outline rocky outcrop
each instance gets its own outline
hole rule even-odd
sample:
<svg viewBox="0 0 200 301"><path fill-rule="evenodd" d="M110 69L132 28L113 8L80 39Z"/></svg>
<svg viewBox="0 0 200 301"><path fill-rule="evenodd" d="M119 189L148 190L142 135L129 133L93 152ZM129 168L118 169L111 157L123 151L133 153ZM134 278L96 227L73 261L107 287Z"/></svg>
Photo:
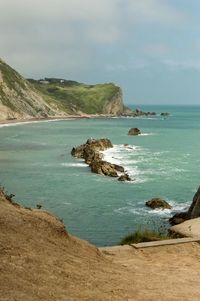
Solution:
<svg viewBox="0 0 200 301"><path fill-rule="evenodd" d="M117 177L124 173L125 171L123 167L119 165L108 162L103 160L103 154L100 152L110 148L114 147L109 139L102 138L104 139L98 139L98 140L90 138L91 139L88 139L86 143L81 145L77 147L73 147L71 153L72 156L79 158L83 158L85 161L90 167L92 172L102 175L113 177ZM125 175L126 175L128 181L128 175L124 174ZM124 177L124 181L126 180Z"/></svg>
<svg viewBox="0 0 200 301"><path fill-rule="evenodd" d="M146 117L151 116L155 116L156 114L156 112L145 112L139 109L133 110L133 111L127 108L122 115L125 116L135 117L148 116Z"/></svg>
<svg viewBox="0 0 200 301"><path fill-rule="evenodd" d="M160 198L154 198L146 202L146 206L147 206L153 209L170 209L173 207L164 200Z"/></svg>
<svg viewBox="0 0 200 301"><path fill-rule="evenodd" d="M187 220L196 218L200 217L200 185L199 187L193 198L192 203L189 208L188 211L179 212L175 214L172 218L169 219L170 224L173 225L179 224Z"/></svg>
<svg viewBox="0 0 200 301"><path fill-rule="evenodd" d="M117 170L116 170L114 165L106 161L100 160L93 160L90 165L92 173L93 172L102 175L113 177L118 177L118 175Z"/></svg>
<svg viewBox="0 0 200 301"><path fill-rule="evenodd" d="M187 217L188 219L192 219L195 218L200 217L200 187L199 187L193 198L191 206L190 206L188 211L187 213Z"/></svg>
<svg viewBox="0 0 200 301"><path fill-rule="evenodd" d="M188 219L188 217L187 212L179 212L177 213L170 218L169 221L171 225L176 225L182 223Z"/></svg>
<svg viewBox="0 0 200 301"><path fill-rule="evenodd" d="M137 128L131 128L128 133L128 135L137 135L141 134L141 131Z"/></svg>

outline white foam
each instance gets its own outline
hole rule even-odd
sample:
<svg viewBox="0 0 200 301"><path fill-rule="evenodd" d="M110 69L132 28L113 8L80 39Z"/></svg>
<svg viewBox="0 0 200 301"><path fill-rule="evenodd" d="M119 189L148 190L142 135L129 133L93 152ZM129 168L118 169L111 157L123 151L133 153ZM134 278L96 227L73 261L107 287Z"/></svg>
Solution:
<svg viewBox="0 0 200 301"><path fill-rule="evenodd" d="M178 203L174 201L168 201L167 199L168 203L173 207L170 209L154 209L154 210L145 206L145 201L141 202L138 204L127 203L127 206L121 207L114 210L115 213L122 215L126 215L130 213L135 215L144 216L150 216L157 215L163 218L167 218L167 219L173 216L176 212L185 211L188 209L189 205L186 203Z"/></svg>
<svg viewBox="0 0 200 301"><path fill-rule="evenodd" d="M62 166L69 167L87 167L88 165L84 163L61 163Z"/></svg>
<svg viewBox="0 0 200 301"><path fill-rule="evenodd" d="M142 133L138 136L150 136L155 135L155 133Z"/></svg>

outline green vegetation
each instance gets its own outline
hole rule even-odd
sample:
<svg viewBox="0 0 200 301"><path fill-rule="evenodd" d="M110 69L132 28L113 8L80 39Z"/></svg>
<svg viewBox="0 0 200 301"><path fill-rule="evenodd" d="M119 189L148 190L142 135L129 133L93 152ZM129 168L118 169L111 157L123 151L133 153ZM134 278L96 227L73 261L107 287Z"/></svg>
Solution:
<svg viewBox="0 0 200 301"><path fill-rule="evenodd" d="M56 102L59 108L70 114L75 114L79 111L89 114L106 114L106 106L110 101L114 99L118 92L120 92L120 88L112 83L92 85L88 85L80 83L74 81L70 81L59 79L50 79L45 78L44 80L38 80L38 81L30 79L29 80L34 86L38 90L42 93L46 101L50 103L53 101Z"/></svg>
<svg viewBox="0 0 200 301"><path fill-rule="evenodd" d="M121 88L112 83L92 85L88 85L74 81L54 78L46 78L39 80L30 79L26 80L21 75L0 59L0 76L2 76L3 81L0 82L0 106L3 105L9 109L7 114L5 108L0 113L0 118L8 118L22 115L24 116L44 117L67 114L75 115L84 113L87 114L121 114L126 109L123 105Z"/></svg>
<svg viewBox="0 0 200 301"><path fill-rule="evenodd" d="M164 240L174 238L168 234L163 234L159 232L152 230L145 229L143 230L138 230L131 234L129 234L122 238L120 242L120 245L130 244L135 243L146 242Z"/></svg>

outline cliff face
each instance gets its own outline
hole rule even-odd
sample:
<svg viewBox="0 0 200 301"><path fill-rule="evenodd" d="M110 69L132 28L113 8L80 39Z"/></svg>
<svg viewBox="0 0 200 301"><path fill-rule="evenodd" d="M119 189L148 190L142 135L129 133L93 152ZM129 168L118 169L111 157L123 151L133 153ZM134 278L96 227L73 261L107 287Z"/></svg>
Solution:
<svg viewBox="0 0 200 301"><path fill-rule="evenodd" d="M88 85L69 80L50 78L46 78L43 80L26 80L17 72L0 59L0 120L17 118L18 119L35 117L66 116L70 114L76 115L87 114L123 114L124 108L121 89L113 83L100 84L94 85Z"/></svg>
<svg viewBox="0 0 200 301"><path fill-rule="evenodd" d="M122 91L119 87L118 90L113 96L110 101L106 102L103 108L103 113L106 114L110 114L119 115L123 113L124 112L124 108L123 99Z"/></svg>
<svg viewBox="0 0 200 301"><path fill-rule="evenodd" d="M35 117L40 117L53 116L59 113L55 105L50 105L46 102L44 100L41 94L26 80L22 76L0 59L0 119L24 118Z"/></svg>

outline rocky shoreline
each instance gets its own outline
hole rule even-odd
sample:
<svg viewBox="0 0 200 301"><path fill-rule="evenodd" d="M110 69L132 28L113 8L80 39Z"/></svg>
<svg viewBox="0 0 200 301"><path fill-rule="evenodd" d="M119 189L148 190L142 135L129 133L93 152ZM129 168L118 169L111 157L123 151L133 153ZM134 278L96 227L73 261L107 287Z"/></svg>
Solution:
<svg viewBox="0 0 200 301"><path fill-rule="evenodd" d="M113 147L113 146L110 140L106 138L98 139L93 139L91 138L86 141L86 143L79 146L75 147L72 148L71 155L77 158L79 158L84 159L86 164L90 166L92 172L95 173L102 175L119 178L117 179L120 181L129 181L131 180L129 176L125 171L124 167L119 165L110 163L104 160L103 161L103 156L102 151Z"/></svg>

